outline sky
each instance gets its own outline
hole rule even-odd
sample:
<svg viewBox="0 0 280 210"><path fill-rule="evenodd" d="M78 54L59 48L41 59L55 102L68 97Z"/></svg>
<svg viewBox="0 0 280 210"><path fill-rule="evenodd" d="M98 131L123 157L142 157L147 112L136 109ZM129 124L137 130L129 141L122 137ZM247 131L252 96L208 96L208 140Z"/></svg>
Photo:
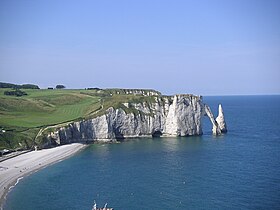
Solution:
<svg viewBox="0 0 280 210"><path fill-rule="evenodd" d="M110 88L114 87L123 88L146 88L158 90L165 94L188 93L203 95L231 95L264 94L280 94L280 0L274 0L97 0L0 0L0 81L21 84L27 83L38 84L41 88L52 87L58 84L62 84L69 88L85 88L89 87Z"/></svg>

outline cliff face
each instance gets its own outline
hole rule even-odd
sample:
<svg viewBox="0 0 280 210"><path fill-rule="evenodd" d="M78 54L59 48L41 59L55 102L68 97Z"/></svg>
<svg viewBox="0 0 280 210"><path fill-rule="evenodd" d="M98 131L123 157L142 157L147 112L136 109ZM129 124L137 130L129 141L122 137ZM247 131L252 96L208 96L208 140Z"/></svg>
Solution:
<svg viewBox="0 0 280 210"><path fill-rule="evenodd" d="M110 107L106 110L105 114L86 120L71 123L66 126L57 129L46 137L48 142L45 146L54 142L59 145L75 142L109 141L131 137L152 136L187 136L202 135L202 119L206 114L210 119L213 126L212 130L214 135L219 135L226 132L227 130L221 105L219 105L219 116L215 119L209 106L203 103L202 98L203 97L191 95L176 95L172 97L157 95L153 95L151 99L135 102L123 102L119 108Z"/></svg>
<svg viewBox="0 0 280 210"><path fill-rule="evenodd" d="M137 103L123 103L124 108L110 108L106 110L106 114L96 117L96 118L73 123L59 129L49 134L47 138L52 142L54 141L58 144L65 144L73 142L84 142L102 140L108 141L109 140L120 139L128 137L153 136L181 136L202 135L202 118L204 115L204 105L200 96L188 95L176 95L172 97L158 96L154 96L154 101L150 103L146 101Z"/></svg>
<svg viewBox="0 0 280 210"><path fill-rule="evenodd" d="M216 121L221 131L221 133L226 133L227 131L227 127L224 117L223 109L221 104L219 104L218 114L218 118L217 116Z"/></svg>

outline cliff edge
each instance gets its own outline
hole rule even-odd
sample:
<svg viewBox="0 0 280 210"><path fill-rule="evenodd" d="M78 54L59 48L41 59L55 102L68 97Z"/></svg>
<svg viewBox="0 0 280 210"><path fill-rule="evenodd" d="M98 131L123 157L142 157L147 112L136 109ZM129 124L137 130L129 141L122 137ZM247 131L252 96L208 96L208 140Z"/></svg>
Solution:
<svg viewBox="0 0 280 210"><path fill-rule="evenodd" d="M204 104L201 96L197 96L189 94L180 94L172 96L163 96L158 92L145 92L145 94L140 100L133 100L125 98L123 102L118 102L117 106L108 107L106 110L99 110L93 118L70 123L66 126L56 127L53 131L48 133L44 138L45 143L44 147L48 147L51 143L59 145L77 142L110 141L132 137L151 136L155 137L164 136L189 136L202 135L202 126L203 116L207 115L210 119L213 125L213 135L220 135L226 131L226 126L221 105L220 108L219 116L215 119L208 105ZM129 90L124 92L125 95L133 94L144 94L144 93L138 90L134 93L133 91ZM110 90L110 94L123 94L115 90L114 93ZM103 105L101 109L105 109Z"/></svg>

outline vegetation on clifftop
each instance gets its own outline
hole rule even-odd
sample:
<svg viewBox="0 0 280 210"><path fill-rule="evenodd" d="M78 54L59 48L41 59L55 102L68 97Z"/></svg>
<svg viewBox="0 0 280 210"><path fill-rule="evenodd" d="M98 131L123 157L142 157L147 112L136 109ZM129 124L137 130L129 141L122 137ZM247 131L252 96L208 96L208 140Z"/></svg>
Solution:
<svg viewBox="0 0 280 210"><path fill-rule="evenodd" d="M81 90L55 89L25 89L24 92L28 95L22 95L21 97L17 97L14 95L4 95L5 91L14 91L13 87L7 88L4 84L5 88L0 88L0 150L5 148L7 149L30 148L43 143L42 140L38 134L44 134L54 129L55 127L64 126L72 122L93 118L104 114L109 107L118 108L122 108L127 112L138 114L140 112L132 107L125 107L123 103L130 103L145 102L149 103L155 101L155 96L161 96L160 92L149 90L141 90L137 89L133 90L123 89L105 89L93 88Z"/></svg>
<svg viewBox="0 0 280 210"><path fill-rule="evenodd" d="M40 89L38 85L28 84L19 85L10 83L6 83L0 82L0 88L5 88L20 89Z"/></svg>

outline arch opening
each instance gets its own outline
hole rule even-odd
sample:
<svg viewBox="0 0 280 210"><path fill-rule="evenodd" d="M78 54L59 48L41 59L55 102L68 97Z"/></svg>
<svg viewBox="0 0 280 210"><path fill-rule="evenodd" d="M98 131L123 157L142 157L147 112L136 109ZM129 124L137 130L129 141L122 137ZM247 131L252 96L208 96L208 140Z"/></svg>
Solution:
<svg viewBox="0 0 280 210"><path fill-rule="evenodd" d="M157 130L152 133L152 137L160 137L162 134L163 133L159 130Z"/></svg>

